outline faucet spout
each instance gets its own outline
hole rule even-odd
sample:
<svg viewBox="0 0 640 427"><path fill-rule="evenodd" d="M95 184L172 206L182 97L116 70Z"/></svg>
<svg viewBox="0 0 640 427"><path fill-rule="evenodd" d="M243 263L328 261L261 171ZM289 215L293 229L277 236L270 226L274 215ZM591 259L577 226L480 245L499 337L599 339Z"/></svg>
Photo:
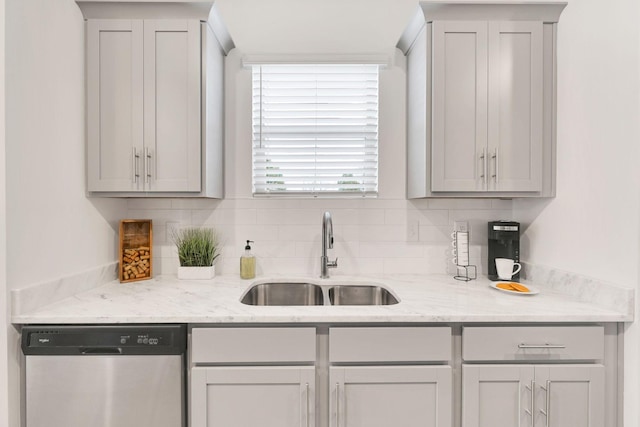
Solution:
<svg viewBox="0 0 640 427"><path fill-rule="evenodd" d="M337 258L333 261L329 261L327 254L327 249L332 249L334 240L333 235L333 227L332 220L330 212L326 211L323 215L322 226L322 245L321 268L321 278L329 278L328 268L337 268Z"/></svg>

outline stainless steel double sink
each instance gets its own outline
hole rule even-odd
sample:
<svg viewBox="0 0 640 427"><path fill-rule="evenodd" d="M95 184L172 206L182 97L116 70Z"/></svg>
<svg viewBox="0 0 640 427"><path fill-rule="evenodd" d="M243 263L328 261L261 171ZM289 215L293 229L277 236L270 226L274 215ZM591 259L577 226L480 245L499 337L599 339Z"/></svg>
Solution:
<svg viewBox="0 0 640 427"><path fill-rule="evenodd" d="M274 281L255 284L250 287L241 298L241 303L248 305L261 306L281 306L344 305L393 305L400 301L387 289L381 285L377 284L356 282L345 284L320 285L306 282L278 282Z"/></svg>

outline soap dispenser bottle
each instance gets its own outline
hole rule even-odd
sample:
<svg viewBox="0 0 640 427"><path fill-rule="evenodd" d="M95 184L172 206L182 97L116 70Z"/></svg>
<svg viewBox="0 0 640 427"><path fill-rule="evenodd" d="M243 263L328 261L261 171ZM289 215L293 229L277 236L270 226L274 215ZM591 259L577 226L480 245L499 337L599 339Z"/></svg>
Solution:
<svg viewBox="0 0 640 427"><path fill-rule="evenodd" d="M251 252L251 248L250 243L254 242L247 239L244 253L240 259L240 275L242 279L251 279L255 278L256 262L255 256Z"/></svg>

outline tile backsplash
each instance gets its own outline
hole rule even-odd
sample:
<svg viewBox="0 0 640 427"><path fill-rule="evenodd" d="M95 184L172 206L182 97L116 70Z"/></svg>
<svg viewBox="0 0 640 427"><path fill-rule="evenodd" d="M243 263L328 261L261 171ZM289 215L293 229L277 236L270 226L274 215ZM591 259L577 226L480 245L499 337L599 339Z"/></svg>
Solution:
<svg viewBox="0 0 640 427"><path fill-rule="evenodd" d="M257 274L319 275L321 248L321 222L323 211L331 211L334 230L334 248L329 251L330 260L338 256L338 268L330 270L331 275L453 273L451 237L455 220L469 221L471 238L470 245L471 264L476 264L480 275L486 262L487 221L512 219L512 204L510 200L486 199L441 199L419 200L391 199L290 199L256 198L215 200L201 199L132 199L128 201L128 217L132 219L152 219L154 237L154 274L175 274L178 264L176 252L170 238L171 227L196 226L214 226L219 233L222 243L222 253L216 264L216 274L239 274L239 258L243 252L246 240L253 240L252 249L257 258Z"/></svg>

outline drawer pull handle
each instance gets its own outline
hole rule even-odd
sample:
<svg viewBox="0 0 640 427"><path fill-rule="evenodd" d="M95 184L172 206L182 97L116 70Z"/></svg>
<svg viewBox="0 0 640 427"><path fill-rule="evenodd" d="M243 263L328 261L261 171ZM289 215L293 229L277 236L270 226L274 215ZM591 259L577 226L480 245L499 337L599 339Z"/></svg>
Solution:
<svg viewBox="0 0 640 427"><path fill-rule="evenodd" d="M518 345L518 348L523 349L563 349L567 347L564 345L542 344L526 344L522 343Z"/></svg>

